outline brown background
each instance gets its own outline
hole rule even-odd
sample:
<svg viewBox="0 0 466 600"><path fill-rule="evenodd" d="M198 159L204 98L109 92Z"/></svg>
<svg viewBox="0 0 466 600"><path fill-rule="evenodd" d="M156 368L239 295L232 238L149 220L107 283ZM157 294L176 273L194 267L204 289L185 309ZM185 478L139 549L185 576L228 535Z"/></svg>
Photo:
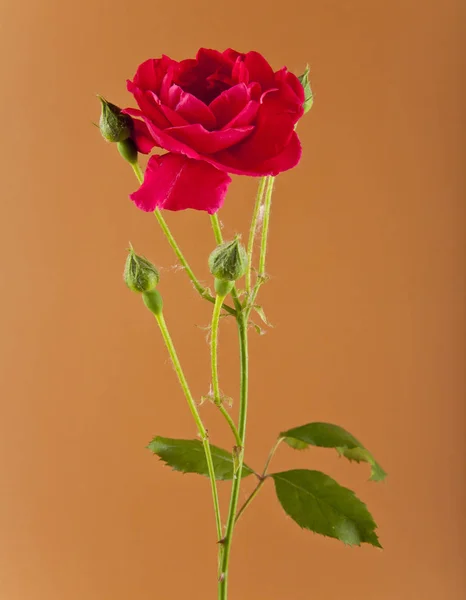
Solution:
<svg viewBox="0 0 466 600"><path fill-rule="evenodd" d="M259 469L278 431L312 420L330 420L346 427L371 448L390 475L385 485L367 483L368 469L338 460L333 452L296 453L283 447L274 461L275 469L296 466L324 469L367 501L379 524L384 553L368 547L355 550L300 530L281 513L270 484L247 513L234 540L231 600L458 599L464 597L465 482L464 477L464 298L464 47L465 3L461 0L339 0L237 1L233 3L87 0L72 4L57 0L3 0L1 7L2 136L1 151L1 404L0 597L4 600L85 600L214 599L215 539L208 484L204 479L171 473L144 449L152 434L192 437L196 433L152 318L120 280L128 239L163 268L161 290L165 299L166 315L196 397L209 389L208 348L202 327L209 322L210 307L194 295L151 216L137 210L126 197L136 186L131 173L90 122L98 118L97 92L122 105L129 102L124 83L143 59L165 53L179 59L193 55L199 46L261 50L277 69L284 64L299 73L310 62L316 106L299 127L305 153L299 167L278 179L273 208L269 270L273 276L261 296L274 329L263 338L251 333L252 382L247 460ZM199 276L207 278L206 257L214 245L206 215L190 212L166 215ZM256 182L236 177L221 217L227 236L247 229ZM221 378L225 392L237 395L236 333L232 321L222 323ZM203 408L214 442L227 445L228 433L210 405Z"/></svg>

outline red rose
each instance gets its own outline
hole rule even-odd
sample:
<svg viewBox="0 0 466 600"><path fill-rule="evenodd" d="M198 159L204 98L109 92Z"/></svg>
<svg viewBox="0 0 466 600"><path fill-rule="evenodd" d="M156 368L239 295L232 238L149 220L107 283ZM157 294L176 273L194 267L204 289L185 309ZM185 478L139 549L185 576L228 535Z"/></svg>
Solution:
<svg viewBox="0 0 466 600"><path fill-rule="evenodd" d="M189 59L177 62L164 55L159 59L150 59L140 65L134 78L126 84L139 105L139 109L127 109L123 111L133 117L133 138L140 152L149 153L154 146L168 150L167 154L150 157L142 186L131 197L140 209L152 211L157 207L173 210L192 208L215 213L222 204L230 179L227 173L256 176L276 175L295 166L300 159L301 147L294 126L303 113L304 90L297 77L283 68L275 73L266 60L257 52L240 53L230 49L222 52L200 48L195 59Z"/></svg>

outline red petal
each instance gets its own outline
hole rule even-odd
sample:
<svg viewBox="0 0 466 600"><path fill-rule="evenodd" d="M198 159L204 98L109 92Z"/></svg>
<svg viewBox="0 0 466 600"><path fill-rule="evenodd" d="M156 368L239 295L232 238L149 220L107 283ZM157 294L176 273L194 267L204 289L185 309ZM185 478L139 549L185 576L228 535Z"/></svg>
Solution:
<svg viewBox="0 0 466 600"><path fill-rule="evenodd" d="M168 102L169 91L172 85L174 77L175 71L175 65L170 65L167 70L163 77L162 82L160 87L160 91L158 95L160 99L163 104L167 104Z"/></svg>
<svg viewBox="0 0 466 600"><path fill-rule="evenodd" d="M134 85L139 88L155 90L159 83L158 75L156 65L156 59L148 59L139 66L133 80Z"/></svg>
<svg viewBox="0 0 466 600"><path fill-rule="evenodd" d="M254 130L254 126L249 126L237 128L232 128L216 131L208 131L201 125L195 124L180 127L166 128L163 133L180 142L185 144L200 154L213 154L237 144L242 141Z"/></svg>
<svg viewBox="0 0 466 600"><path fill-rule="evenodd" d="M170 152L181 153L191 158L198 159L202 158L194 149L189 146L165 133L165 131L159 128L149 119L142 117L145 122L151 135L156 142L157 145Z"/></svg>
<svg viewBox="0 0 466 600"><path fill-rule="evenodd" d="M256 116L258 112L259 106L259 102L254 101L250 101L238 115L237 115L229 122L222 128L225 129L241 127L246 126L252 123Z"/></svg>
<svg viewBox="0 0 466 600"><path fill-rule="evenodd" d="M145 117L150 118L159 128L164 128L172 124L165 116L161 108L159 99L154 92L148 91L143 91L132 83L133 82L127 81L127 88L133 95Z"/></svg>
<svg viewBox="0 0 466 600"><path fill-rule="evenodd" d="M273 85L274 81L274 72L269 64L262 55L255 51L251 51L246 54L244 59L244 63L250 75L250 81L254 81L259 82L264 90Z"/></svg>
<svg viewBox="0 0 466 600"><path fill-rule="evenodd" d="M234 62L239 58L244 58L245 55L230 48L228 48L221 54Z"/></svg>
<svg viewBox="0 0 466 600"><path fill-rule="evenodd" d="M298 101L302 104L305 100L305 96L304 89L298 78L294 73L290 72L284 67L284 68L274 74L277 81L281 79L293 90L297 97Z"/></svg>
<svg viewBox="0 0 466 600"><path fill-rule="evenodd" d="M177 73L174 79L174 83L183 86L188 86L192 84L196 77L196 73L197 61L194 59L184 59L178 64Z"/></svg>
<svg viewBox="0 0 466 600"><path fill-rule="evenodd" d="M186 120L174 110L162 103L156 94L150 91L144 92L137 90L132 92L133 93L142 111L145 118L150 119L155 126L161 129L172 126L179 126L189 124Z"/></svg>
<svg viewBox="0 0 466 600"><path fill-rule="evenodd" d="M214 213L222 206L227 189L231 179L227 174L202 161L192 160L178 154L169 153L161 156L152 156L148 162L143 183L139 189L130 196L138 207L147 212L152 212L157 208L175 211L191 208L206 211L210 214Z"/></svg>
<svg viewBox="0 0 466 600"><path fill-rule="evenodd" d="M237 153L235 148L222 152L215 156L215 160L209 160L213 165L223 169L229 173L254 176L277 175L296 166L301 158L301 147L298 136L293 131L289 142L281 152L274 157L268 159L261 162L245 161L243 157Z"/></svg>
<svg viewBox="0 0 466 600"><path fill-rule="evenodd" d="M276 85L277 89L269 91L263 98L263 103L270 106L273 104L276 112L285 111L294 115L295 122L303 115L304 89L295 75L289 72L285 68L275 74Z"/></svg>
<svg viewBox="0 0 466 600"><path fill-rule="evenodd" d="M216 127L216 117L210 108L203 102L191 94L187 93L177 86L175 84L170 91L171 99L178 95L178 103L173 107L177 114L181 115L187 122L192 124L197 123L202 125L208 129Z"/></svg>
<svg viewBox="0 0 466 600"><path fill-rule="evenodd" d="M231 70L233 62L229 57L225 56L217 50L208 49L204 48L200 48L196 56L199 67L204 73L211 74L218 70L226 68Z"/></svg>
<svg viewBox="0 0 466 600"><path fill-rule="evenodd" d="M240 83L223 92L210 103L209 107L216 118L218 128L221 128L235 118L245 107L249 100L249 95L247 87L244 83Z"/></svg>
<svg viewBox="0 0 466 600"><path fill-rule="evenodd" d="M236 155L241 158L245 164L255 164L260 163L279 154L289 142L294 129L294 121L291 115L284 113L276 113L268 110L266 106L262 105L259 110L256 122L256 127L254 132L243 145L237 148L233 149Z"/></svg>
<svg viewBox="0 0 466 600"><path fill-rule="evenodd" d="M240 55L236 60L232 72L232 78L234 82L243 83L249 84L250 78L249 72L243 60L244 55Z"/></svg>
<svg viewBox="0 0 466 600"><path fill-rule="evenodd" d="M302 150L300 142L296 132L293 132L290 141L280 154L264 162L256 168L256 174L267 174L276 176L280 173L295 167L300 161Z"/></svg>
<svg viewBox="0 0 466 600"><path fill-rule="evenodd" d="M158 94L164 76L171 65L177 65L176 61L174 61L167 56L163 55L160 59L149 59L142 63L138 68L133 81L135 86L143 90L151 90Z"/></svg>
<svg viewBox="0 0 466 600"><path fill-rule="evenodd" d="M155 143L149 131L147 126L144 122L139 120L133 119L132 123L133 125L132 132L131 136L139 152L145 154L149 154L152 149L155 145Z"/></svg>

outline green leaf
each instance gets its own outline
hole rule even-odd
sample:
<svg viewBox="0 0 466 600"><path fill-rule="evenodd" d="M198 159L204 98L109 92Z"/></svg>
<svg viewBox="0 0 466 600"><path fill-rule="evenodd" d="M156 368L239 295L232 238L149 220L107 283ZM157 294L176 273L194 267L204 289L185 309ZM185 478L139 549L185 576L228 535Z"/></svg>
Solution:
<svg viewBox="0 0 466 600"><path fill-rule="evenodd" d="M309 76L310 72L310 68L308 64L304 73L300 76L298 78L300 82L304 89L305 99L303 105L304 111L305 115L311 108L313 104L313 94L311 89Z"/></svg>
<svg viewBox="0 0 466 600"><path fill-rule="evenodd" d="M366 449L362 447L348 448L342 447L338 447L337 450L339 454L345 457L350 461L354 461L358 463L363 462L368 462L371 466L371 474L370 479L377 482L382 481L387 477L387 474L378 462L377 463L371 453Z"/></svg>
<svg viewBox="0 0 466 600"><path fill-rule="evenodd" d="M200 440L187 440L173 439L157 436L149 443L148 448L170 467L174 470L184 473L195 473L208 476L207 462L205 457L204 446ZM210 445L214 466L215 475L217 480L232 480L234 471L234 460L232 454L216 446ZM243 463L242 478L252 474L253 470Z"/></svg>
<svg viewBox="0 0 466 600"><path fill-rule="evenodd" d="M375 531L377 526L364 503L356 497L353 491L341 486L334 480L322 472L299 469L272 474L278 499L286 513L301 527L322 535L338 539L344 543L352 546L367 543L382 549Z"/></svg>
<svg viewBox="0 0 466 600"><path fill-rule="evenodd" d="M376 461L373 456L351 433L336 425L328 423L315 422L311 423L285 431L280 434L287 444L296 449L304 449L310 445L318 447L335 448L340 455L345 456L349 461L364 462L370 463L371 468L371 474L370 479L373 481L381 481L388 475Z"/></svg>
<svg viewBox="0 0 466 600"><path fill-rule="evenodd" d="M292 437L286 437L288 438L284 438L284 441L291 447L296 450L304 450L309 448L309 444L306 443Z"/></svg>

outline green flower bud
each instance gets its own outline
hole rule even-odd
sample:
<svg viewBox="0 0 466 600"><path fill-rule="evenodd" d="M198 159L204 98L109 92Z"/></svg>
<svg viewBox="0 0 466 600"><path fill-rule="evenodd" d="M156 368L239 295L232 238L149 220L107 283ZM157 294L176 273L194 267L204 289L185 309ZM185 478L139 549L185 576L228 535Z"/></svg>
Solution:
<svg viewBox="0 0 466 600"><path fill-rule="evenodd" d="M136 255L132 247L131 247L125 264L124 275L124 280L126 284L132 291L140 293L148 292L154 289L159 282L160 278L157 268L149 261L144 257Z"/></svg>
<svg viewBox="0 0 466 600"><path fill-rule="evenodd" d="M208 262L210 271L216 279L224 281L235 281L240 278L245 274L247 268L248 260L246 251L239 241L238 237L232 241L224 243L218 246L211 254Z"/></svg>
<svg viewBox="0 0 466 600"><path fill-rule="evenodd" d="M138 152L135 144L131 138L126 139L117 143L117 147L120 154L126 161L132 165L136 165L138 161Z"/></svg>
<svg viewBox="0 0 466 600"><path fill-rule="evenodd" d="M146 307L156 316L162 315L163 305L163 301L162 297L159 292L155 289L142 293L143 301Z"/></svg>
<svg viewBox="0 0 466 600"><path fill-rule="evenodd" d="M131 133L131 120L130 116L122 113L119 107L107 101L102 97L98 96L102 105L99 127L102 135L108 142L121 142L129 138Z"/></svg>

